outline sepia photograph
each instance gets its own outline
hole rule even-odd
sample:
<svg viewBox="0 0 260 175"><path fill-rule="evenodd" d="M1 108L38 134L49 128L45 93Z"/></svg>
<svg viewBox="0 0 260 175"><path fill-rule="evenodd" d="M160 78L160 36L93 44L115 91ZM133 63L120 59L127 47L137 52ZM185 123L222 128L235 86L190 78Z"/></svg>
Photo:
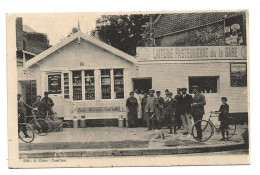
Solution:
<svg viewBox="0 0 260 175"><path fill-rule="evenodd" d="M224 11L178 11L150 12L58 13L33 13L7 14L7 57L9 164L10 168L73 167L143 166L211 165L250 164L250 154L249 77L248 20L249 12L245 10L228 10ZM173 158L178 161L166 161ZM95 165L94 160L100 162ZM148 160L154 159L154 163Z"/></svg>

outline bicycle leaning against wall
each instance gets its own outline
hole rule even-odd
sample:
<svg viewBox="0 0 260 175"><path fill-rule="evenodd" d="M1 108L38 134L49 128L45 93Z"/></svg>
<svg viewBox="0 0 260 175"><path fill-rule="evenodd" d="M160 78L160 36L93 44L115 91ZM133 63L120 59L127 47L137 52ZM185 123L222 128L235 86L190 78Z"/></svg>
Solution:
<svg viewBox="0 0 260 175"><path fill-rule="evenodd" d="M212 117L219 117L217 116L221 113L218 111L212 111L211 110L210 115L208 120L200 120L194 123L193 127L192 128L192 134L195 140L199 141L200 142L204 142L210 139L215 132L219 133L221 132L221 128L217 128L213 123L211 120ZM228 130L228 136L224 136L226 137L224 138L229 140L235 133L236 131L236 122L233 117L229 117L228 120L228 127L227 132ZM202 137L200 140L197 136L197 131L195 126L199 124L200 123L201 123Z"/></svg>

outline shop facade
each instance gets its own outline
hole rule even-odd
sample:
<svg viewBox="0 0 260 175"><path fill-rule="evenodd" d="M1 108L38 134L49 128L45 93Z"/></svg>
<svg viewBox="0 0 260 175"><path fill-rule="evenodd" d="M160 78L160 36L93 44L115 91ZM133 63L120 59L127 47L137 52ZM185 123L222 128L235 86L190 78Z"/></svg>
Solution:
<svg viewBox="0 0 260 175"><path fill-rule="evenodd" d="M60 43L45 51L25 63L25 67L18 67L18 92L22 93L23 97L25 95L23 83L34 81L35 94L43 96L45 91L49 91L49 97L53 99L54 103L54 110L59 117L64 117L65 120L72 120L73 118L71 111L75 108L77 108L78 117L84 116L88 119L106 119L117 118L122 115L126 116L125 101L132 89L131 79L137 76L137 62L135 58L116 49L94 38L86 36L85 34L79 32L64 40Z"/></svg>
<svg viewBox="0 0 260 175"><path fill-rule="evenodd" d="M190 93L192 85L199 85L201 93L205 94L207 104L205 107L207 113L212 110L218 110L221 103L220 98L226 95L230 108L230 113L248 113L247 70L247 61L246 46L205 46L183 47L137 47L137 56L133 57L114 48L94 38L86 36L84 33L78 32L38 55L25 63L23 67L18 67L18 90L22 95L26 93L24 89L25 85L33 89L32 100L34 95L43 95L45 91L49 91L49 96L55 102L54 109L58 115L66 120L73 120L72 109L77 108L77 117L85 116L88 119L100 119L105 120L110 119L117 120L121 116L126 117L126 109L125 104L130 92L135 89L147 91L151 88L161 91L164 97L164 90L168 89L176 95L176 88L186 87Z"/></svg>

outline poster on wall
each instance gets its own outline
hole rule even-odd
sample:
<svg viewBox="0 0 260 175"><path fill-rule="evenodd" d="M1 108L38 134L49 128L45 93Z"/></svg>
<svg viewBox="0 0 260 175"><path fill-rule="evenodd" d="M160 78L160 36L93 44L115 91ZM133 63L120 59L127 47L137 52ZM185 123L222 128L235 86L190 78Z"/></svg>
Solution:
<svg viewBox="0 0 260 175"><path fill-rule="evenodd" d="M225 27L224 25L225 39L226 45L245 45L245 34L244 36L245 31L243 29L243 15L239 15L237 16L236 16L225 18Z"/></svg>
<svg viewBox="0 0 260 175"><path fill-rule="evenodd" d="M231 63L230 73L231 85L233 87L242 87L247 86L247 64L245 63Z"/></svg>
<svg viewBox="0 0 260 175"><path fill-rule="evenodd" d="M49 94L61 94L61 75L48 75L48 90Z"/></svg>

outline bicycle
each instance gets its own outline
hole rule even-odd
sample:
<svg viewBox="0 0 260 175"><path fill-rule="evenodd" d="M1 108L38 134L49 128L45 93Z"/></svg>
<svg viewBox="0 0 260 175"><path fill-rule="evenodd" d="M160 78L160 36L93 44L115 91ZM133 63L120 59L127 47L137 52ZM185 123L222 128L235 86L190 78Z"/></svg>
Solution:
<svg viewBox="0 0 260 175"><path fill-rule="evenodd" d="M41 118L37 118L36 113L34 113L38 110L33 109L32 112L33 119L28 123L31 127L32 125L32 128L34 132L35 133L40 136L44 136L48 134L50 129L50 126L47 120Z"/></svg>
<svg viewBox="0 0 260 175"><path fill-rule="evenodd" d="M29 125L25 123L19 123L19 120L18 122L18 135L21 140L26 143L31 143L34 139L34 132L30 125ZM19 113L18 115L18 119L20 117Z"/></svg>
<svg viewBox="0 0 260 175"><path fill-rule="evenodd" d="M194 123L193 127L192 128L192 134L195 140L199 141L200 142L204 142L210 139L211 137L215 132L216 131L217 133L221 132L221 129L216 127L211 120L212 117L218 117L218 113L219 114L221 113L217 111L212 111L211 110L210 115L208 120L200 120ZM229 139L235 134L236 128L236 123L234 119L235 118L229 117L228 122L228 128L227 130L229 134L228 133L228 137L224 136L226 138L224 139ZM202 138L197 137L197 133L196 126L197 125L200 123L201 123L202 137ZM214 114L216 115L213 115Z"/></svg>

